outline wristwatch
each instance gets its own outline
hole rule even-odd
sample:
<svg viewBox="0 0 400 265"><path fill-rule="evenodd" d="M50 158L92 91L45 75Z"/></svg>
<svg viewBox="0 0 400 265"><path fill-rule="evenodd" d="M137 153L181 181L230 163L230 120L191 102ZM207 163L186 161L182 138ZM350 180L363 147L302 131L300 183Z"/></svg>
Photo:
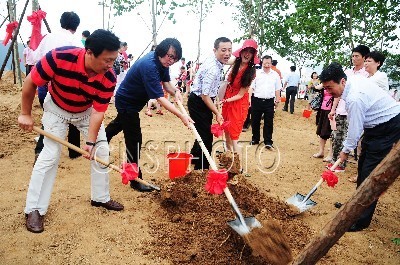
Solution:
<svg viewBox="0 0 400 265"><path fill-rule="evenodd" d="M95 146L96 143L94 142L86 141L86 145L91 146Z"/></svg>

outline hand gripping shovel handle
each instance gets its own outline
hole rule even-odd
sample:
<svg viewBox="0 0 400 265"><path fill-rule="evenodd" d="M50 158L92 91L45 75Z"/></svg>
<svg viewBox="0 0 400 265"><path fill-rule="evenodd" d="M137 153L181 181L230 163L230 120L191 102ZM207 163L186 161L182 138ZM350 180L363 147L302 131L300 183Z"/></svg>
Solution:
<svg viewBox="0 0 400 265"><path fill-rule="evenodd" d="M79 153L83 155L90 155L88 152L66 141L39 128L35 126L33 128L34 131L55 141ZM114 170L122 174L123 170L115 165L107 162L99 158L95 157L93 159L97 162ZM145 181L139 178L135 178L135 181L151 187L156 190L160 190L160 188Z"/></svg>
<svg viewBox="0 0 400 265"><path fill-rule="evenodd" d="M305 197L302 202L302 203L307 201L315 192L322 183L323 183L324 179L322 177L319 181L311 190ZM335 168L341 163L341 159L339 158L332 166L329 170L334 171Z"/></svg>
<svg viewBox="0 0 400 265"><path fill-rule="evenodd" d="M198 142L210 165L213 170L217 171L218 169L215 162L210 155L201 138L194 125L194 124L190 123L189 125L192 130L193 131ZM224 192L228 200L236 215L239 219L242 224L247 227L244 218L239 209L231 193L228 188L227 186L224 190ZM177 99L177 103L180 109L183 114L189 116L181 101Z"/></svg>

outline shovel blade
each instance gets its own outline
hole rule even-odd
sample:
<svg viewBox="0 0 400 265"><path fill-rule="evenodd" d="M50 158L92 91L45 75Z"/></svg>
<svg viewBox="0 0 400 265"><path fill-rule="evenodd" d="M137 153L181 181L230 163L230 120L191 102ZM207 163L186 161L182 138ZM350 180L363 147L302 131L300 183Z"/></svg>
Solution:
<svg viewBox="0 0 400 265"><path fill-rule="evenodd" d="M244 219L245 223L243 223L237 218L231 221L228 221L228 225L234 230L241 236L242 236L249 233L252 229L258 227L262 227L261 223L254 217L244 217Z"/></svg>
<svg viewBox="0 0 400 265"><path fill-rule="evenodd" d="M286 200L287 203L292 205L298 208L300 212L300 213L308 210L313 207L317 204L316 202L310 199L309 199L306 201L304 201L304 200L306 196L298 193L296 193L296 194Z"/></svg>

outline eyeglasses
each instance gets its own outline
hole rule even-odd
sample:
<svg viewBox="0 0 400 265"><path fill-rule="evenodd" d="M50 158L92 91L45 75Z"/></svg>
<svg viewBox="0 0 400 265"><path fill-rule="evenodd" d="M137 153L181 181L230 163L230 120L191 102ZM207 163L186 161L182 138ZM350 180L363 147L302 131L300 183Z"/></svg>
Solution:
<svg viewBox="0 0 400 265"><path fill-rule="evenodd" d="M174 55L170 54L166 54L170 60L171 60L175 62L177 61L176 57Z"/></svg>

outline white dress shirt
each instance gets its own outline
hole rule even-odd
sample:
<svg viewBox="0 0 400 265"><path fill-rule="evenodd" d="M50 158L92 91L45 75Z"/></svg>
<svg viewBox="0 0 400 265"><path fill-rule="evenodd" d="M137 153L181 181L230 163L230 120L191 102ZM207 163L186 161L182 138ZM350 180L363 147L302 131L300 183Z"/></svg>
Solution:
<svg viewBox="0 0 400 265"><path fill-rule="evenodd" d="M68 30L62 29L59 30L59 31L48 34L44 37L37 48L33 53L33 58L36 64L47 52L48 52L53 49L60 47L66 46L83 47L83 45L81 41Z"/></svg>
<svg viewBox="0 0 400 265"><path fill-rule="evenodd" d="M256 76L251 85L253 92L254 97L259 98L266 99L270 99L275 97L275 91L278 91L282 88L279 74L273 70L271 70L267 73L263 70L265 69L261 69L256 72Z"/></svg>
<svg viewBox="0 0 400 265"><path fill-rule="evenodd" d="M372 81L373 81L381 88L387 93L389 93L389 84L387 74L378 70L375 74L369 77L368 78Z"/></svg>
<svg viewBox="0 0 400 265"><path fill-rule="evenodd" d="M400 105L391 97L380 88L377 84L362 76L352 76L347 82L342 97L346 103L346 108L348 115L349 126L346 140L344 142L343 152L348 153L355 148L363 130L366 128L372 128L388 121L400 113Z"/></svg>

